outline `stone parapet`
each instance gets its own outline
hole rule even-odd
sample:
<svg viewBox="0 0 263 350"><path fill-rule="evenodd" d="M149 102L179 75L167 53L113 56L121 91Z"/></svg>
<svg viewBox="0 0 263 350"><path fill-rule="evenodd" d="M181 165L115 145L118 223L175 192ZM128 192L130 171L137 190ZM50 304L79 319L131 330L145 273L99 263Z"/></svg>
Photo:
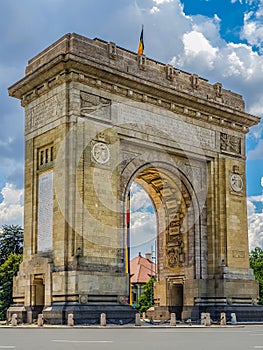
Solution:
<svg viewBox="0 0 263 350"><path fill-rule="evenodd" d="M26 76L9 89L10 95L22 99L22 104L25 105L38 96L45 93L51 88L68 80L75 80L109 90L139 101L151 103L155 105L184 113L194 118L201 119L205 117L207 121L214 123L225 123L234 129L239 126L246 132L248 127L257 123L260 119L244 112L245 108L242 96L228 90L223 89L221 83L210 84L207 80L165 64L141 56L100 39L89 39L74 33L64 36L56 42L29 61L26 70ZM111 53L112 47L115 54Z"/></svg>

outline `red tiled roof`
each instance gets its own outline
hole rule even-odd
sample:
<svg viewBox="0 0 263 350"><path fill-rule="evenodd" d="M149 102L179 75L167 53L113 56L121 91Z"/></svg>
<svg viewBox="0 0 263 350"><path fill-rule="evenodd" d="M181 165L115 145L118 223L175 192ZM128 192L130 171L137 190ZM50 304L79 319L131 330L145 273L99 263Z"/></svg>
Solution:
<svg viewBox="0 0 263 350"><path fill-rule="evenodd" d="M130 269L131 283L146 283L150 280L148 279L152 276L155 276L155 264L149 260L139 255L131 260L130 263Z"/></svg>

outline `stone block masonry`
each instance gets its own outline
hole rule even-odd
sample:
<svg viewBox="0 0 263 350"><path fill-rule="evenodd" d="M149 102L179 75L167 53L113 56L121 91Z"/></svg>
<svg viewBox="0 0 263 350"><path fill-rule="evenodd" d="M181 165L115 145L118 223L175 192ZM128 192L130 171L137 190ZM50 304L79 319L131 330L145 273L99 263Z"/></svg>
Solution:
<svg viewBox="0 0 263 350"><path fill-rule="evenodd" d="M9 88L9 95L20 99L25 111L25 152L24 259L14 283L14 303L9 310L9 320L14 313L22 321L37 319L40 313L48 324L67 324L69 317L77 324L100 323L100 315L105 314L108 322L120 323L135 322L135 312L128 304L130 290L128 260L129 229L127 224L128 196L132 182L137 182L149 195L156 211L158 225L157 242L158 279L154 285L155 315L174 313L177 319L200 319L202 312L211 313L211 318L221 312L235 312L243 315L244 308L250 308L252 318L258 295L258 285L249 266L246 211L245 136L250 127L258 123L260 118L246 113L242 96L224 89L220 83L211 84L205 79L118 47L115 43L84 37L74 33L65 35L29 61L23 78Z"/></svg>

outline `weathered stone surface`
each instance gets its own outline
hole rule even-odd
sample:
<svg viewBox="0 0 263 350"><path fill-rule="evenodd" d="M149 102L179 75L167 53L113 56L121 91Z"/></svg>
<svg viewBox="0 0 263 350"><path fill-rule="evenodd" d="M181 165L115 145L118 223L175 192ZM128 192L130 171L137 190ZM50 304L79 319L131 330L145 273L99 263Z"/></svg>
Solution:
<svg viewBox="0 0 263 350"><path fill-rule="evenodd" d="M220 315L220 325L222 325L222 326L226 325L226 313L222 312Z"/></svg>
<svg viewBox="0 0 263 350"><path fill-rule="evenodd" d="M171 313L170 326L176 326L176 314L175 313Z"/></svg>
<svg viewBox="0 0 263 350"><path fill-rule="evenodd" d="M74 34L67 34L41 53L29 61L25 77L9 88L10 95L20 99L25 109L25 168L24 259L14 283L13 297L16 304L42 313L49 323L67 323L67 314L72 313L77 323L85 323L86 310L96 305L97 312L92 309L94 319L98 324L100 313L106 311L107 318L117 321L135 319L135 312L122 305L129 295L129 278L126 261L127 229L126 221L127 197L131 185L134 180L147 191L156 209L158 228L157 242L158 252L158 279L154 292L155 303L169 316L171 311L184 318L199 319L202 308L230 307L237 305L254 305L258 295L258 287L249 265L246 209L245 136L249 127L258 123L260 119L245 112L243 98L239 95L223 89L220 83L211 84L200 77L176 70L169 66L150 60L100 40L93 40ZM49 180L45 193L44 179ZM10 308L9 316L16 310Z"/></svg>

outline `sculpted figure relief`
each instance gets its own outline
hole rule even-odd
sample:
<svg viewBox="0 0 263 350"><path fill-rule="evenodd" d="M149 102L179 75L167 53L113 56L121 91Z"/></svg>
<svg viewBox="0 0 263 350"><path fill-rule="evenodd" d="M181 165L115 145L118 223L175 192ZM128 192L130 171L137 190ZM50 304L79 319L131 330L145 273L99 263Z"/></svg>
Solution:
<svg viewBox="0 0 263 350"><path fill-rule="evenodd" d="M102 142L98 142L94 144L92 150L92 155L95 161L100 164L104 164L108 162L110 158L110 150L108 146L104 143Z"/></svg>

